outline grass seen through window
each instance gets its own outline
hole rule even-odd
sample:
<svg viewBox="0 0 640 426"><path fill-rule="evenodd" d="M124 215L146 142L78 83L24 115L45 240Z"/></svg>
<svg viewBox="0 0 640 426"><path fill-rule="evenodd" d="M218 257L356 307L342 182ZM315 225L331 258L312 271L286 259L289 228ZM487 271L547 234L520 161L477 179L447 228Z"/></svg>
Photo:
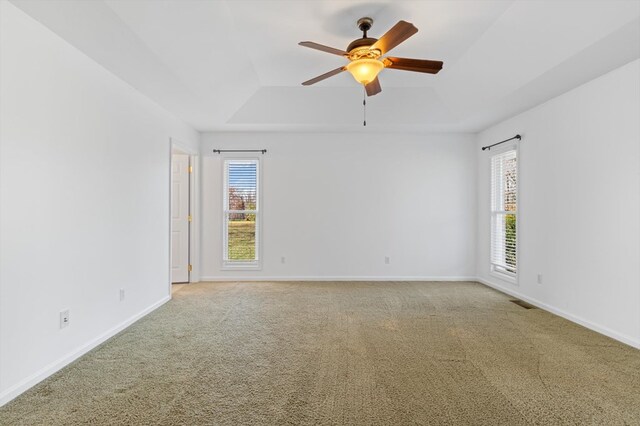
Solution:
<svg viewBox="0 0 640 426"><path fill-rule="evenodd" d="M230 220L228 223L228 259L236 261L253 261L255 258L255 244L256 224L255 220Z"/></svg>

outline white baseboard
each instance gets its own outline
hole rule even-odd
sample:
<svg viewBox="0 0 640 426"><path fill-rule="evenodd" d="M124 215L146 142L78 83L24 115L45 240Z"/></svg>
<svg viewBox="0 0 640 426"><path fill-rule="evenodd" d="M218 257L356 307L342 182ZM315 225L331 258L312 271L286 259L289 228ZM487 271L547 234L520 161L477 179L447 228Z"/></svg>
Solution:
<svg viewBox="0 0 640 426"><path fill-rule="evenodd" d="M4 405L38 383L50 376L107 340L170 300L172 296L167 296L107 331L85 344L59 359L53 362L15 385L0 393L0 406Z"/></svg>
<svg viewBox="0 0 640 426"><path fill-rule="evenodd" d="M203 276L199 278L201 282L243 282L266 281L476 281L476 277L472 276Z"/></svg>
<svg viewBox="0 0 640 426"><path fill-rule="evenodd" d="M636 338L618 332L609 328L592 322L540 301L522 294L516 290L478 277L477 281L487 286L527 302L535 306L540 308L599 333L638 349L640 349L640 340Z"/></svg>

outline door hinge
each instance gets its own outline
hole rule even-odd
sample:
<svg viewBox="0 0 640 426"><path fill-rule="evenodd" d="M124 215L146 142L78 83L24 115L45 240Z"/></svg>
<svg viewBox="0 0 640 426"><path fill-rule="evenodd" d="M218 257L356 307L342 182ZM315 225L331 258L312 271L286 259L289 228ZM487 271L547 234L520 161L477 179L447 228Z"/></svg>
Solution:
<svg viewBox="0 0 640 426"><path fill-rule="evenodd" d="M192 266L190 263L188 266L188 271L191 272L192 272Z"/></svg>
<svg viewBox="0 0 640 426"><path fill-rule="evenodd" d="M189 173L193 173L193 166L190 165L188 171L189 169Z"/></svg>
<svg viewBox="0 0 640 426"><path fill-rule="evenodd" d="M190 214L188 217L188 222L192 222L192 217Z"/></svg>

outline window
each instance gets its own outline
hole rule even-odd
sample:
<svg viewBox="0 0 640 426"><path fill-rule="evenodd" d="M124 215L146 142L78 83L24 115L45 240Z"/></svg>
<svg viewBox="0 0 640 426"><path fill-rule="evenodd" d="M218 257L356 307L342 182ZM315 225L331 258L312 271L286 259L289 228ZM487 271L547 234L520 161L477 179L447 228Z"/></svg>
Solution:
<svg viewBox="0 0 640 426"><path fill-rule="evenodd" d="M491 261L491 271L515 280L517 271L517 154L515 149L491 157Z"/></svg>
<svg viewBox="0 0 640 426"><path fill-rule="evenodd" d="M224 160L224 205L223 218L224 223L223 242L223 253L224 267L259 267L259 233L260 225L259 186L259 161L255 159Z"/></svg>

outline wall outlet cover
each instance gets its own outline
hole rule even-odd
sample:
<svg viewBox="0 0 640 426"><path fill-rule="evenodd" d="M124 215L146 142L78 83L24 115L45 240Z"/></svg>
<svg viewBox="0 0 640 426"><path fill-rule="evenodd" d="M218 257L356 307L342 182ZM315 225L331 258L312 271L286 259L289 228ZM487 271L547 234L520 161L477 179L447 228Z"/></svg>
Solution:
<svg viewBox="0 0 640 426"><path fill-rule="evenodd" d="M60 329L66 328L69 325L70 321L70 314L69 310L64 310L60 312L59 319L60 323L59 325Z"/></svg>

